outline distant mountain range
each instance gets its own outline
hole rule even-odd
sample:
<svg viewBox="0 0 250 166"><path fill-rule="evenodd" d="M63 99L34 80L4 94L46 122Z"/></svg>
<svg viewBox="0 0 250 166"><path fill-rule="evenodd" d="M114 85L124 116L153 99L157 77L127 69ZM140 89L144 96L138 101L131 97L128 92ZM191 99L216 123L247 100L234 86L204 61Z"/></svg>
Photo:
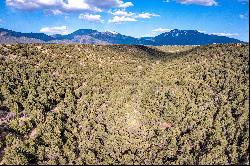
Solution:
<svg viewBox="0 0 250 166"><path fill-rule="evenodd" d="M96 30L88 29L80 29L70 34L66 35L59 35L61 34L53 35L47 35L43 33L26 33L16 32L11 30L0 28L0 43L10 44L17 43L70 43L93 44L119 44L142 45L152 45L156 46L161 45L204 45L218 43L216 44L239 43L243 43L242 41L235 39L223 36L212 35L208 34L202 33L196 30L182 30L174 29L169 32L163 33L157 36L153 37L148 37L136 38L129 36L123 35L119 33L113 32L100 32Z"/></svg>

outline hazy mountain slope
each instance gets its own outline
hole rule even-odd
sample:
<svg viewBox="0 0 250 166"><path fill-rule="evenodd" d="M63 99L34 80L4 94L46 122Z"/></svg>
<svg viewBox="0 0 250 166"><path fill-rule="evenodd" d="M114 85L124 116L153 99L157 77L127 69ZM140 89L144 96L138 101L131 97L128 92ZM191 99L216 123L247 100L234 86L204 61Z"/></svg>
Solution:
<svg viewBox="0 0 250 166"><path fill-rule="evenodd" d="M46 42L54 39L53 38L53 37L47 35L43 33L26 33L16 32L11 30L0 28L0 33L2 37L5 36L10 37L23 38L21 37L25 38L23 37L28 38L37 39L40 41L42 41ZM1 43L1 39L0 41ZM24 41L25 43L25 40Z"/></svg>
<svg viewBox="0 0 250 166"><path fill-rule="evenodd" d="M48 36L48 35L41 33L24 33L16 32L5 29L0 29L0 35L1 33L0 43L13 43L17 37L19 43L27 43L31 41L38 43L44 42L51 43L66 43L70 44L70 43L93 44L118 44L141 45L152 45L156 46L161 45L205 45L217 43L225 44L228 43L244 43L241 41L236 39L220 36L212 35L201 33L195 30L178 30L176 29L166 33L161 34L155 37L150 37L136 38L124 35L114 32L99 32L95 30L89 29L80 29L70 34L66 35L60 35L60 34Z"/></svg>
<svg viewBox="0 0 250 166"><path fill-rule="evenodd" d="M210 35L208 34L201 33L195 30L180 30L176 29L159 35L154 38L154 44L152 45L204 45L216 43L218 44L229 43L241 43L241 41L239 40L223 36Z"/></svg>
<svg viewBox="0 0 250 166"><path fill-rule="evenodd" d="M78 35L80 36L75 36L71 39L53 40L49 42L51 43L66 44L71 44L75 43L76 45L76 43L83 44L99 44L103 45L110 44L110 43L100 40L97 39L90 36L84 35Z"/></svg>
<svg viewBox="0 0 250 166"><path fill-rule="evenodd" d="M0 164L166 164L223 164L249 164L249 49L248 45L217 45L197 47L154 47L117 45L111 46L83 45L0 45Z"/></svg>
<svg viewBox="0 0 250 166"><path fill-rule="evenodd" d="M108 32L109 31L103 32L99 32L95 30L89 29L80 29L68 35L64 36L61 37L64 38L69 39L73 39L77 36L80 37L84 37L86 36L91 37L97 41L96 43L100 42L102 44L101 42L104 42L114 44L139 44L138 39L131 37L119 34L120 33Z"/></svg>
<svg viewBox="0 0 250 166"><path fill-rule="evenodd" d="M2 36L0 33L0 44L4 44L8 43L6 44L10 43L12 44L19 43L45 43L44 41L37 39L24 37L20 37L6 36Z"/></svg>
<svg viewBox="0 0 250 166"><path fill-rule="evenodd" d="M26 35L21 35L18 33L16 33L12 31L8 31L1 29L0 30L0 44L11 43L39 43L43 43L45 42L39 39L28 37L24 36Z"/></svg>

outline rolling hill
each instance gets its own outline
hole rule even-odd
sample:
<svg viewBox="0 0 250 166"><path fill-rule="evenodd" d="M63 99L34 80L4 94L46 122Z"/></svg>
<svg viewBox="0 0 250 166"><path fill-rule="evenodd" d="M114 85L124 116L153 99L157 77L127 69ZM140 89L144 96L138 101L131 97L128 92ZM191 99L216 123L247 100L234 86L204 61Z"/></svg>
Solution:
<svg viewBox="0 0 250 166"><path fill-rule="evenodd" d="M46 44L19 44L11 45L0 45L0 165L21 164L65 165L84 164L91 165L109 164L182 165L236 165L249 164L249 45L237 44L226 45L192 46L167 46L149 47L138 45L92 45L72 44L68 45Z"/></svg>

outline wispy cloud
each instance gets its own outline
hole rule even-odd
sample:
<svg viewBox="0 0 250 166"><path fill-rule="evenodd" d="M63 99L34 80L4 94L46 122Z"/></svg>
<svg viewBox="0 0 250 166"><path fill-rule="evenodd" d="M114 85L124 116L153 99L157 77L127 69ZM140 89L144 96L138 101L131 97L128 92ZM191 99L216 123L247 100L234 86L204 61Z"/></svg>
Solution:
<svg viewBox="0 0 250 166"><path fill-rule="evenodd" d="M160 15L152 13L143 13L139 14L135 17L138 18L148 19L152 17L160 16Z"/></svg>
<svg viewBox="0 0 250 166"><path fill-rule="evenodd" d="M64 13L60 10L58 9L55 9L51 10L45 10L46 13L53 15L61 15Z"/></svg>
<svg viewBox="0 0 250 166"><path fill-rule="evenodd" d="M240 19L244 20L249 18L249 13L243 13L239 15Z"/></svg>
<svg viewBox="0 0 250 166"><path fill-rule="evenodd" d="M153 29L151 32L143 36L146 37L153 37L163 33L170 32L171 30L172 29L164 28L160 27L160 28Z"/></svg>
<svg viewBox="0 0 250 166"><path fill-rule="evenodd" d="M241 19L245 19L245 15L244 14L240 14L239 16Z"/></svg>
<svg viewBox="0 0 250 166"><path fill-rule="evenodd" d="M206 6L216 6L218 4L216 0L177 0L177 2L183 4L188 4L186 5L192 4Z"/></svg>
<svg viewBox="0 0 250 166"><path fill-rule="evenodd" d="M69 32L66 26L62 26L58 27L45 27L40 29L40 32L45 33L50 35L57 34L64 34L64 35L69 33Z"/></svg>
<svg viewBox="0 0 250 166"><path fill-rule="evenodd" d="M230 37L239 36L239 34L237 33L226 33L222 32L220 33L211 33L211 35L223 36Z"/></svg>
<svg viewBox="0 0 250 166"><path fill-rule="evenodd" d="M129 22L133 22L137 21L135 18L123 16L114 16L113 18L109 20L109 23L116 23Z"/></svg>
<svg viewBox="0 0 250 166"><path fill-rule="evenodd" d="M202 33L206 33L206 31L202 30L198 30L198 32Z"/></svg>
<svg viewBox="0 0 250 166"><path fill-rule="evenodd" d="M128 17L136 15L135 14L135 13L124 11L126 10L119 10L112 12L110 11L109 13L115 16L123 16Z"/></svg>
<svg viewBox="0 0 250 166"><path fill-rule="evenodd" d="M202 30L198 30L198 32L212 35L223 36L230 37L239 36L239 34L237 33L231 33L221 32L209 33L206 31Z"/></svg>
<svg viewBox="0 0 250 166"><path fill-rule="evenodd" d="M97 22L102 23L105 21L101 19L101 15L87 14L80 14L79 17L79 19L86 20L92 22Z"/></svg>
<svg viewBox="0 0 250 166"><path fill-rule="evenodd" d="M240 2L244 4L249 4L249 0L237 0Z"/></svg>
<svg viewBox="0 0 250 166"><path fill-rule="evenodd" d="M162 33L166 32L170 32L171 30L172 29L162 28L158 28L151 31L153 32Z"/></svg>

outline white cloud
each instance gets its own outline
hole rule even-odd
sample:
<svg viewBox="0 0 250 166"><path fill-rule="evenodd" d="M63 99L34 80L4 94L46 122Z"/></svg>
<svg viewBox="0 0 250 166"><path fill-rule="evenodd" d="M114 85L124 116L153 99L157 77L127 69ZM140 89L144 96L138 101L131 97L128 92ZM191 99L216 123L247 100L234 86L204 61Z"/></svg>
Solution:
<svg viewBox="0 0 250 166"><path fill-rule="evenodd" d="M123 0L82 0L80 1L84 1L91 6L94 6L100 9L104 9L117 8L127 8L133 6L134 6L132 2L123 2Z"/></svg>
<svg viewBox="0 0 250 166"><path fill-rule="evenodd" d="M11 7L19 9L28 10L42 9L53 10L58 10L67 12L74 11L91 11L100 12L105 9L116 8L125 8L133 6L133 2L124 2L121 0L70 0L6 0L6 4Z"/></svg>
<svg viewBox="0 0 250 166"><path fill-rule="evenodd" d="M160 28L162 27L155 29L153 30L149 33L143 36L146 37L154 37L158 35L164 33L169 32L172 30L167 28Z"/></svg>
<svg viewBox="0 0 250 166"><path fill-rule="evenodd" d="M206 31L202 30L198 30L199 33L206 33Z"/></svg>
<svg viewBox="0 0 250 166"><path fill-rule="evenodd" d="M119 7L124 8L126 8L134 6L132 2L127 2L125 3L121 3Z"/></svg>
<svg viewBox="0 0 250 166"><path fill-rule="evenodd" d="M216 2L216 0L178 0L176 1L182 4L193 4L205 6L215 6L219 3Z"/></svg>
<svg viewBox="0 0 250 166"><path fill-rule="evenodd" d="M129 12L127 12L123 10L118 10L114 12L109 12L113 15L118 16L124 16L129 17L135 15L135 13Z"/></svg>
<svg viewBox="0 0 250 166"><path fill-rule="evenodd" d="M52 9L54 10L45 10L46 13L53 15L62 15L64 13L62 11L57 9Z"/></svg>
<svg viewBox="0 0 250 166"><path fill-rule="evenodd" d="M137 18L141 18L148 19L152 17L161 16L156 14L150 13L142 13L140 14L139 14L135 17Z"/></svg>
<svg viewBox="0 0 250 166"><path fill-rule="evenodd" d="M248 19L249 15L249 13L243 13L245 14L241 14L239 15L240 19L244 20L247 19Z"/></svg>
<svg viewBox="0 0 250 166"><path fill-rule="evenodd" d="M53 10L50 11L55 15L59 15L64 13L63 12L57 9Z"/></svg>
<svg viewBox="0 0 250 166"><path fill-rule="evenodd" d="M160 33L169 32L172 30L170 29L162 28L158 28L151 31L159 33L158 32Z"/></svg>
<svg viewBox="0 0 250 166"><path fill-rule="evenodd" d="M66 1L60 0L62 1L62 5L61 8L66 11L68 12L77 11L92 11L99 12L102 10L96 6L95 6L90 3L88 3L84 0L67 0L67 3L64 2Z"/></svg>
<svg viewBox="0 0 250 166"><path fill-rule="evenodd" d="M114 12L108 12L111 13L114 17L110 20L108 21L111 23L115 23L128 22L132 22L139 21L136 19L148 19L152 17L159 16L159 15L151 13L143 13L137 14L132 12L128 12L124 10L118 10Z"/></svg>
<svg viewBox="0 0 250 166"><path fill-rule="evenodd" d="M45 33L50 35L57 34L64 34L64 35L69 33L67 27L65 26L61 26L59 27L45 27L41 29L40 28L40 32Z"/></svg>
<svg viewBox="0 0 250 166"><path fill-rule="evenodd" d="M223 33L211 33L211 35L224 36L228 37L239 36L239 34L237 33L227 33L221 32Z"/></svg>
<svg viewBox="0 0 250 166"><path fill-rule="evenodd" d="M133 22L137 21L135 18L123 16L115 16L110 20L108 21L111 23L116 23L129 22Z"/></svg>
<svg viewBox="0 0 250 166"><path fill-rule="evenodd" d="M62 1L60 0L6 0L6 4L11 7L19 9L29 10L41 8L52 7L60 6L62 3Z"/></svg>
<svg viewBox="0 0 250 166"><path fill-rule="evenodd" d="M241 14L239 15L241 19L245 19L245 15L243 14Z"/></svg>
<svg viewBox="0 0 250 166"><path fill-rule="evenodd" d="M79 19L86 20L92 22L97 22L102 23L105 21L101 19L101 15L86 14L80 14L79 17Z"/></svg>

